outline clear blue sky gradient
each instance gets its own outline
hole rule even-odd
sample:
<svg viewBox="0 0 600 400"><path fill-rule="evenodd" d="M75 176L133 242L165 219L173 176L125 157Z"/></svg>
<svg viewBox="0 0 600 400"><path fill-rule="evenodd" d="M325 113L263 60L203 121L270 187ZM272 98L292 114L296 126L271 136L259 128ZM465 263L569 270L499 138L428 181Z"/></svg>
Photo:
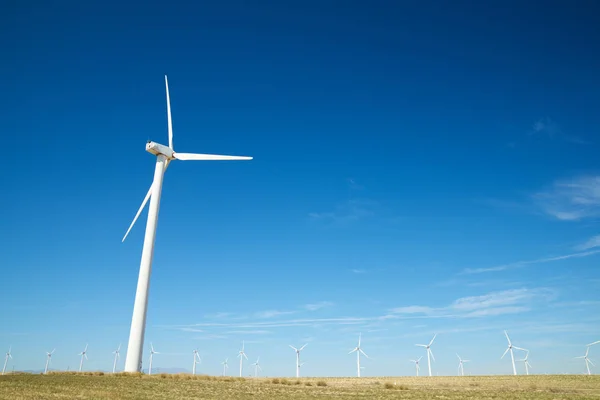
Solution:
<svg viewBox="0 0 600 400"><path fill-rule="evenodd" d="M0 65L0 112L4 167L0 173L1 267L0 350L14 349L8 368L42 370L46 351L56 348L52 369L77 368L79 352L89 343L87 370L112 369L112 351L123 342L119 368L123 368L146 219L145 211L125 243L120 241L151 183L155 158L144 150L146 139L167 143L164 73L169 75L176 151L255 156L250 162L174 162L165 175L151 283L144 358L146 368L150 341L160 353L153 362L157 368L191 368L194 347L203 358L199 372L220 374L220 362L228 356L232 374L237 374L237 353L244 339L251 363L259 356L266 376L294 375L294 353L288 346L310 343L302 353L304 375L355 375L355 356L347 354L363 332L365 376L415 374L410 359L426 354L416 343L427 343L436 331L434 374L457 374L457 354L472 361L464 366L467 374L511 374L509 359L499 360L507 344L501 330L507 329L516 345L530 349L532 373L583 373L585 344L600 339L600 117L600 11L597 2L438 1L372 2L295 1L221 1L202 5L191 2L9 2L0 13L0 40L5 58ZM589 352L600 363L600 345Z"/></svg>

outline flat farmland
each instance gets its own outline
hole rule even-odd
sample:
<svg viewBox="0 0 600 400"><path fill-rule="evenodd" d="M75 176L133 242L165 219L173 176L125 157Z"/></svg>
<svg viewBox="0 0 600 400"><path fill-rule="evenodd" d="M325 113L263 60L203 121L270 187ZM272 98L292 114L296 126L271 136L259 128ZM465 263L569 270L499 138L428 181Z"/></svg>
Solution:
<svg viewBox="0 0 600 400"><path fill-rule="evenodd" d="M140 399L160 400L191 399L388 399L547 399L600 399L600 376L572 375L490 376L456 377L304 378L242 378L161 374L151 376L138 374L64 373L52 373L47 375L35 374L12 374L0 377L0 398L16 400L29 399Z"/></svg>

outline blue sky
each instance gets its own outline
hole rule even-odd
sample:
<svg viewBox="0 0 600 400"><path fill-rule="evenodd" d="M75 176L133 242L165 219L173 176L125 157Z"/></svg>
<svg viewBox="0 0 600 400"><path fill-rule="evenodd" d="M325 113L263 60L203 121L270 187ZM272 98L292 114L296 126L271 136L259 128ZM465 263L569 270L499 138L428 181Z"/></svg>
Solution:
<svg viewBox="0 0 600 400"><path fill-rule="evenodd" d="M237 373L236 354L244 340L251 363L259 356L266 376L294 375L294 353L288 346L310 343L302 353L304 375L355 375L355 357L347 354L363 333L365 376L414 374L410 359L426 354L414 344L427 342L436 332L434 374L456 374L458 354L473 361L464 367L467 374L510 374L510 361L500 358L507 344L501 330L507 329L516 345L529 349L534 373L583 373L585 344L600 339L600 164L600 96L597 5L588 3L456 2L262 2L224 1L204 6L178 1L148 4L62 1L55 4L12 5L0 17L0 37L9 61L0 64L2 144L5 150L0 215L2 306L0 310L0 348L12 346L15 369L43 369L45 352L56 348L52 368L77 368L79 351L89 342L87 369L111 369L112 352L121 341L125 357L146 217L145 212L124 244L121 239L151 183L155 158L144 150L146 139L167 143L164 74L169 75L176 151L254 156L251 162L173 163L165 176L152 275L146 336L160 353L153 364L159 368L191 368L193 349L197 347L203 359L200 372L218 374L222 360L229 356L232 373ZM600 347L589 354L600 362Z"/></svg>

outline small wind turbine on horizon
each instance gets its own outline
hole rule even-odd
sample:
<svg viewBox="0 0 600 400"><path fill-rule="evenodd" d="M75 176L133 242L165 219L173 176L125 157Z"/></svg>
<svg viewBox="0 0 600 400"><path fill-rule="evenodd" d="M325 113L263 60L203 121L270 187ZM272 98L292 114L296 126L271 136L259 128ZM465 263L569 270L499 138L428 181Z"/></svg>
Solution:
<svg viewBox="0 0 600 400"><path fill-rule="evenodd" d="M508 346L501 358L502 360L506 353L510 351L512 363L513 373L515 375L517 375L514 356L513 349L515 349L523 351L527 351L528 350L515 346L513 346L509 337L506 330L504 332L508 342Z"/></svg>
<svg viewBox="0 0 600 400"><path fill-rule="evenodd" d="M588 375L591 375L591 370L590 372L589 364L593 365L591 366L595 366L595 365L588 357L589 352L590 348L588 345L586 348L586 352L584 356L575 357L575 359L584 359L585 361Z"/></svg>
<svg viewBox="0 0 600 400"><path fill-rule="evenodd" d="M200 161L231 160L251 160L253 157L232 156L205 154L179 153L174 151L173 142L173 134L169 91L167 77L165 74L166 99L167 105L168 147L148 140L145 150L156 156L156 162L153 182L125 235L121 241L124 241L148 201L150 201L137 286L133 310L125 367L125 372L138 372L142 370L142 361L150 279L160 202L164 174L171 161L178 160L196 160Z"/></svg>
<svg viewBox="0 0 600 400"><path fill-rule="evenodd" d="M465 362L469 362L471 360L465 360L461 359L461 357L457 354L456 354L459 360L459 364L458 371L459 375L464 376L464 364Z"/></svg>
<svg viewBox="0 0 600 400"><path fill-rule="evenodd" d="M296 355L296 377L299 378L300 374L300 365L301 367L300 360L300 352L306 347L308 343L307 343L302 346L302 347L298 349L291 345L288 345L295 351Z"/></svg>
<svg viewBox="0 0 600 400"><path fill-rule="evenodd" d="M157 352L154 350L152 342L150 344L151 350L149 360L149 370L148 374L151 375L152 373L153 354L159 354L161 353Z"/></svg>
<svg viewBox="0 0 600 400"><path fill-rule="evenodd" d="M47 374L49 363L50 365L51 358L53 354L55 351L55 349L54 349L50 352L46 352L47 356L45 367L44 374Z"/></svg>
<svg viewBox="0 0 600 400"><path fill-rule="evenodd" d="M245 344L243 340L242 348L239 352L238 357L240 357L240 367L239 376L242 377L243 362L243 358L247 358L245 359L248 360L244 350Z"/></svg>
<svg viewBox="0 0 600 400"><path fill-rule="evenodd" d="M2 371L2 375L4 375L8 360L10 359L8 358L12 359L11 351L12 347L13 346L10 346L8 351L5 356L5 360L4 365Z"/></svg>
<svg viewBox="0 0 600 400"><path fill-rule="evenodd" d="M255 377L258 377L258 370L262 371L262 369L259 364L259 358L261 357L258 357L256 362L251 365L255 366Z"/></svg>
<svg viewBox="0 0 600 400"><path fill-rule="evenodd" d="M522 359L516 361L523 362L524 362L525 369L526 371L526 375L529 375L529 368L531 368L531 364L530 366L528 359L529 355L529 350L526 350L526 356Z"/></svg>
<svg viewBox="0 0 600 400"><path fill-rule="evenodd" d="M420 368L419 363L422 358L422 356L420 357L416 360L410 360L410 361L415 363L416 369L416 376L419 376L419 372Z"/></svg>
<svg viewBox="0 0 600 400"><path fill-rule="evenodd" d="M223 366L223 376L227 375L226 374L226 372L228 368L228 358L227 358L221 363Z"/></svg>
<svg viewBox="0 0 600 400"><path fill-rule="evenodd" d="M115 373L116 371L117 360L120 358L120 354L121 342L116 350L111 353L115 354L113 365L113 369L112 372Z"/></svg>
<svg viewBox="0 0 600 400"><path fill-rule="evenodd" d="M193 365L192 374L195 375L196 373L196 364L201 362L201 359L197 350L198 349L194 349L193 352Z"/></svg>
<svg viewBox="0 0 600 400"><path fill-rule="evenodd" d="M422 347L426 348L428 365L428 370L430 378L432 376L431 367L431 360L432 358L435 362L435 358L431 350L431 346L433 343L437 335L437 333L435 333L429 344L426 345L422 344L416 344L416 346Z"/></svg>
<svg viewBox="0 0 600 400"><path fill-rule="evenodd" d="M359 333L358 345L347 354L350 354L356 351L357 355L357 377L361 376L360 356L361 352L365 357L369 358L369 356L362 350L361 345L361 333Z"/></svg>
<svg viewBox="0 0 600 400"><path fill-rule="evenodd" d="M77 354L81 356L81 357L79 369L79 372L82 372L82 369L84 357L85 357L86 361L88 359L87 354L88 344L86 344L85 348L81 353Z"/></svg>

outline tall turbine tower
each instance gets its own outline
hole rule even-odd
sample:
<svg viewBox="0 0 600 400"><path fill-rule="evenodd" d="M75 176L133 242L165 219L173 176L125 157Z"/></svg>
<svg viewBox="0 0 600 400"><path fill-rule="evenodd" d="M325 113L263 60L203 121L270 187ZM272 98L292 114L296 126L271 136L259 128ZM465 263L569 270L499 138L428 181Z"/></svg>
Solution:
<svg viewBox="0 0 600 400"><path fill-rule="evenodd" d="M410 360L410 361L415 363L416 371L416 376L419 376L419 372L420 368L419 363L422 358L422 356L415 360Z"/></svg>
<svg viewBox="0 0 600 400"><path fill-rule="evenodd" d="M84 358L84 356L86 360L88 359L87 356L87 352L88 344L86 344L84 351L83 351L77 355L80 355L81 357L79 369L79 372L82 372L82 367Z"/></svg>
<svg viewBox="0 0 600 400"><path fill-rule="evenodd" d="M306 344L299 349L298 349L291 345L288 345L295 351L296 355L296 377L299 378L300 374L300 351L301 351L308 345Z"/></svg>
<svg viewBox="0 0 600 400"><path fill-rule="evenodd" d="M48 370L48 367L50 363L51 359L52 356L55 351L55 349L54 349L50 352L46 352L47 356L45 367L44 374L47 374Z"/></svg>
<svg viewBox="0 0 600 400"><path fill-rule="evenodd" d="M457 356L459 360L459 364L458 371L459 375L464 376L464 364L465 362L469 362L471 360L465 360L461 359L461 358L457 353Z"/></svg>
<svg viewBox="0 0 600 400"><path fill-rule="evenodd" d="M115 354L113 365L113 369L112 372L115 373L116 371L117 360L120 358L120 353L121 343L120 343L116 351L113 352L113 354Z"/></svg>
<svg viewBox="0 0 600 400"><path fill-rule="evenodd" d="M259 357L258 357L256 362L251 365L255 366L255 377L259 376L258 375L258 370L262 371L262 367L261 369L259 362Z"/></svg>
<svg viewBox="0 0 600 400"><path fill-rule="evenodd" d="M155 351L151 342L150 344L151 350L149 360L149 370L148 374L151 375L152 373L152 369L153 355L156 354L160 354L160 353Z"/></svg>
<svg viewBox="0 0 600 400"><path fill-rule="evenodd" d="M243 362L243 358L246 358L247 361L248 359L244 351L244 348L245 344L243 340L242 348L239 352L238 357L240 357L240 365L239 376L242 377Z"/></svg>
<svg viewBox="0 0 600 400"><path fill-rule="evenodd" d="M531 366L528 361L529 354L529 350L526 351L526 356L522 359L516 361L524 362L525 369L526 371L526 375L529 375L529 368L531 368Z"/></svg>
<svg viewBox="0 0 600 400"><path fill-rule="evenodd" d="M361 368L360 363L360 353L362 353L365 357L369 358L367 354L362 350L361 345L361 333L359 333L358 345L352 350L347 354L350 354L356 351L357 355L357 377L360 377Z"/></svg>
<svg viewBox="0 0 600 400"><path fill-rule="evenodd" d="M434 341L437 335L437 333L436 333L428 345L420 344L416 344L416 346L422 347L426 348L428 365L429 376L431 377L432 376L431 367L431 360L432 358L435 362L435 357L434 357L430 347Z"/></svg>
<svg viewBox="0 0 600 400"><path fill-rule="evenodd" d="M6 368L9 358L12 359L11 351L12 347L13 346L10 346L8 351L5 356L5 360L4 365L2 371L2 375L6 374L5 373Z"/></svg>
<svg viewBox="0 0 600 400"><path fill-rule="evenodd" d="M146 150L157 157L153 182L134 219L122 240L123 242L150 198L150 201L138 280L133 310L125 367L125 372L137 372L142 370L142 364L143 347L146 319L150 279L159 208L164 174L171 161L178 160L251 160L252 157L229 156L205 154L181 153L175 153L173 145L173 134L170 101L167 76L165 75L166 98L167 106L168 135L169 145L167 146L150 141L146 145Z"/></svg>
<svg viewBox="0 0 600 400"><path fill-rule="evenodd" d="M504 333L506 337L508 342L508 346L501 358L501 359L505 356L508 351L510 351L512 363L513 373L515 375L517 375L513 350L514 349L522 350L523 351L527 351L524 349L519 347L513 346L509 337L506 331L504 331Z"/></svg>
<svg viewBox="0 0 600 400"><path fill-rule="evenodd" d="M584 359L585 361L588 375L591 375L591 370L590 372L589 364L593 365L591 366L595 366L594 364L588 357L590 347L588 345L586 348L586 352L584 356L574 357L577 359Z"/></svg>
<svg viewBox="0 0 600 400"><path fill-rule="evenodd" d="M196 373L196 364L201 362L201 359L197 350L196 348L194 351L193 349L193 367L192 372L194 376Z"/></svg>

